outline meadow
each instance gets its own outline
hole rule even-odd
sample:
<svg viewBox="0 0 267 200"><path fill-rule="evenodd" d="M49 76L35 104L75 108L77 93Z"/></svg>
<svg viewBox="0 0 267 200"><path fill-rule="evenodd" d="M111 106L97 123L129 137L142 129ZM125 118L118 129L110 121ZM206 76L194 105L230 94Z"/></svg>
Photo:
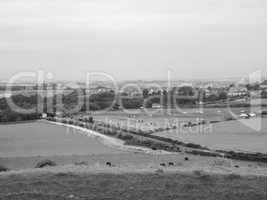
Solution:
<svg viewBox="0 0 267 200"><path fill-rule="evenodd" d="M203 110L186 108L181 110L151 109L146 112L142 110L131 110L132 113L126 113L122 111L115 111L103 113L93 113L94 119L105 123L116 125L115 126L130 130L146 132L150 134L189 143L199 144L212 149L241 151L246 152L256 152L267 153L267 118L261 118L258 115L256 118L246 119L240 119L239 115L242 113L256 112L257 108L249 108L238 107L234 108L203 108ZM193 124L197 124L202 121L206 123L200 126L184 127L184 125L189 123Z"/></svg>
<svg viewBox="0 0 267 200"><path fill-rule="evenodd" d="M193 174L159 174L155 173L145 174L79 174L67 173L47 174L37 175L39 174L12 175L4 177L0 177L0 198L4 200L14 199L27 200L40 199L38 200L56 199L60 200L71 199L87 200L106 199L118 199L137 200L135 199L146 200L172 200L176 199L189 200L195 199L202 200L224 200L228 199L249 200L254 199L261 200L266 199L267 177L242 177L238 175L211 175L203 174L197 170Z"/></svg>
<svg viewBox="0 0 267 200"><path fill-rule="evenodd" d="M196 108L185 108L181 109L147 109L146 111L141 109L133 109L126 111L116 111L102 112L94 112L87 114L76 115L77 119L81 116L87 116L92 115L95 120L116 125L125 128L134 130L153 131L157 129L163 128L167 128L173 125L181 126L185 123L191 122L196 123L201 120L205 120L207 122L218 122L227 120L239 117L240 113L245 112L251 112L249 108L202 108L204 109Z"/></svg>
<svg viewBox="0 0 267 200"><path fill-rule="evenodd" d="M256 152L267 153L267 118L255 118L253 119L246 119L227 121L211 124L208 128L204 126L201 128L199 127L185 128L182 130L172 130L160 132L155 133L154 135L173 139L185 142L191 142L205 146L212 149L227 150L239 151L246 152Z"/></svg>
<svg viewBox="0 0 267 200"><path fill-rule="evenodd" d="M107 146L103 144L95 138L88 137L84 135L81 131L63 127L44 122L39 121L37 122L24 123L0 125L0 157L17 157L40 156L70 155L78 155L101 154L105 154L120 153L121 151Z"/></svg>

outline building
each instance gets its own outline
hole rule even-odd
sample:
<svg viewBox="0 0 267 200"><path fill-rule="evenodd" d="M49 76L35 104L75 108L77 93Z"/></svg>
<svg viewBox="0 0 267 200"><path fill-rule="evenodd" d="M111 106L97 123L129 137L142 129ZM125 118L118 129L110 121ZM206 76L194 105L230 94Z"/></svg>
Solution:
<svg viewBox="0 0 267 200"><path fill-rule="evenodd" d="M248 95L248 91L246 87L238 86L233 86L235 87L231 87L228 92L228 96L231 97L242 97Z"/></svg>
<svg viewBox="0 0 267 200"><path fill-rule="evenodd" d="M42 113L42 118L47 118L48 114L47 116L47 113Z"/></svg>
<svg viewBox="0 0 267 200"><path fill-rule="evenodd" d="M162 108L162 105L155 103L153 104L152 105L153 110L154 109L158 109Z"/></svg>

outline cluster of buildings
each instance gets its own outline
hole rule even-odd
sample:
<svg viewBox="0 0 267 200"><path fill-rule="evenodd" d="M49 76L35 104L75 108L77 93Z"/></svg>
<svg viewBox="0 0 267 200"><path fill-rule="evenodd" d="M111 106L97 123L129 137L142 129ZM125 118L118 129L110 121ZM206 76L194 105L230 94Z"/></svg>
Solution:
<svg viewBox="0 0 267 200"><path fill-rule="evenodd" d="M206 98L212 95L217 95L218 97L220 93L225 92L227 93L227 97L232 98L238 98L251 97L260 98L262 93L267 93L267 80L259 84L251 84L253 85L245 84L241 84L231 85L227 87L219 87L215 88L210 86L205 88L204 90Z"/></svg>
<svg viewBox="0 0 267 200"><path fill-rule="evenodd" d="M121 90L121 95L125 96L134 97L139 97L144 95L145 93L147 96L160 95L166 93L164 92L169 92L171 90L175 92L175 94L180 95L184 95L183 91L179 90L179 88L186 87L192 87L192 88L194 95L195 95L201 91L204 94L205 98L210 98L208 97L214 96L220 98L222 94L227 96L225 97L232 98L239 98L256 97L260 97L263 92L267 93L267 80L256 86L249 87L248 85L244 84L238 84L234 85L234 84L226 86L225 85L221 86L216 85L216 86L211 85L199 86L186 85L182 85L175 87L170 88L166 87L159 88L157 87L153 87L147 88L143 86L140 91L139 89L133 87L125 88L122 92ZM113 89L106 87L99 86L94 88L90 88L90 93L93 94L112 91L111 90Z"/></svg>

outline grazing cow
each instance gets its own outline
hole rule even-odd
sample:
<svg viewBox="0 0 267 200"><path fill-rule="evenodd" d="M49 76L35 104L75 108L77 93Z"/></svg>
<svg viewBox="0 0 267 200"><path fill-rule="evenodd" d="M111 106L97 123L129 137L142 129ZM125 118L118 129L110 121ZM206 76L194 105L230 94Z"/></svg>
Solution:
<svg viewBox="0 0 267 200"><path fill-rule="evenodd" d="M160 163L160 166L166 167L166 164L164 163Z"/></svg>
<svg viewBox="0 0 267 200"><path fill-rule="evenodd" d="M238 168L239 168L239 165L236 165L233 167Z"/></svg>
<svg viewBox="0 0 267 200"><path fill-rule="evenodd" d="M190 159L187 157L185 157L184 160L187 161Z"/></svg>
<svg viewBox="0 0 267 200"><path fill-rule="evenodd" d="M169 162L168 165L170 166L174 166L174 163L173 162Z"/></svg>
<svg viewBox="0 0 267 200"><path fill-rule="evenodd" d="M106 165L110 167L112 166L110 162L106 162Z"/></svg>

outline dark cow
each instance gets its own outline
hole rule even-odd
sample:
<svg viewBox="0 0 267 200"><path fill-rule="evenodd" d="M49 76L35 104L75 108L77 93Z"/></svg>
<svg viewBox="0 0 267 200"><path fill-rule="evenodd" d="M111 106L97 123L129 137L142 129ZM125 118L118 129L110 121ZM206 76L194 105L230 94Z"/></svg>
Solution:
<svg viewBox="0 0 267 200"><path fill-rule="evenodd" d="M173 162L169 162L168 165L170 166L174 166L174 163Z"/></svg>
<svg viewBox="0 0 267 200"><path fill-rule="evenodd" d="M164 163L160 163L160 166L166 167L166 164Z"/></svg>
<svg viewBox="0 0 267 200"><path fill-rule="evenodd" d="M106 165L110 167L112 166L110 162L106 162Z"/></svg>

